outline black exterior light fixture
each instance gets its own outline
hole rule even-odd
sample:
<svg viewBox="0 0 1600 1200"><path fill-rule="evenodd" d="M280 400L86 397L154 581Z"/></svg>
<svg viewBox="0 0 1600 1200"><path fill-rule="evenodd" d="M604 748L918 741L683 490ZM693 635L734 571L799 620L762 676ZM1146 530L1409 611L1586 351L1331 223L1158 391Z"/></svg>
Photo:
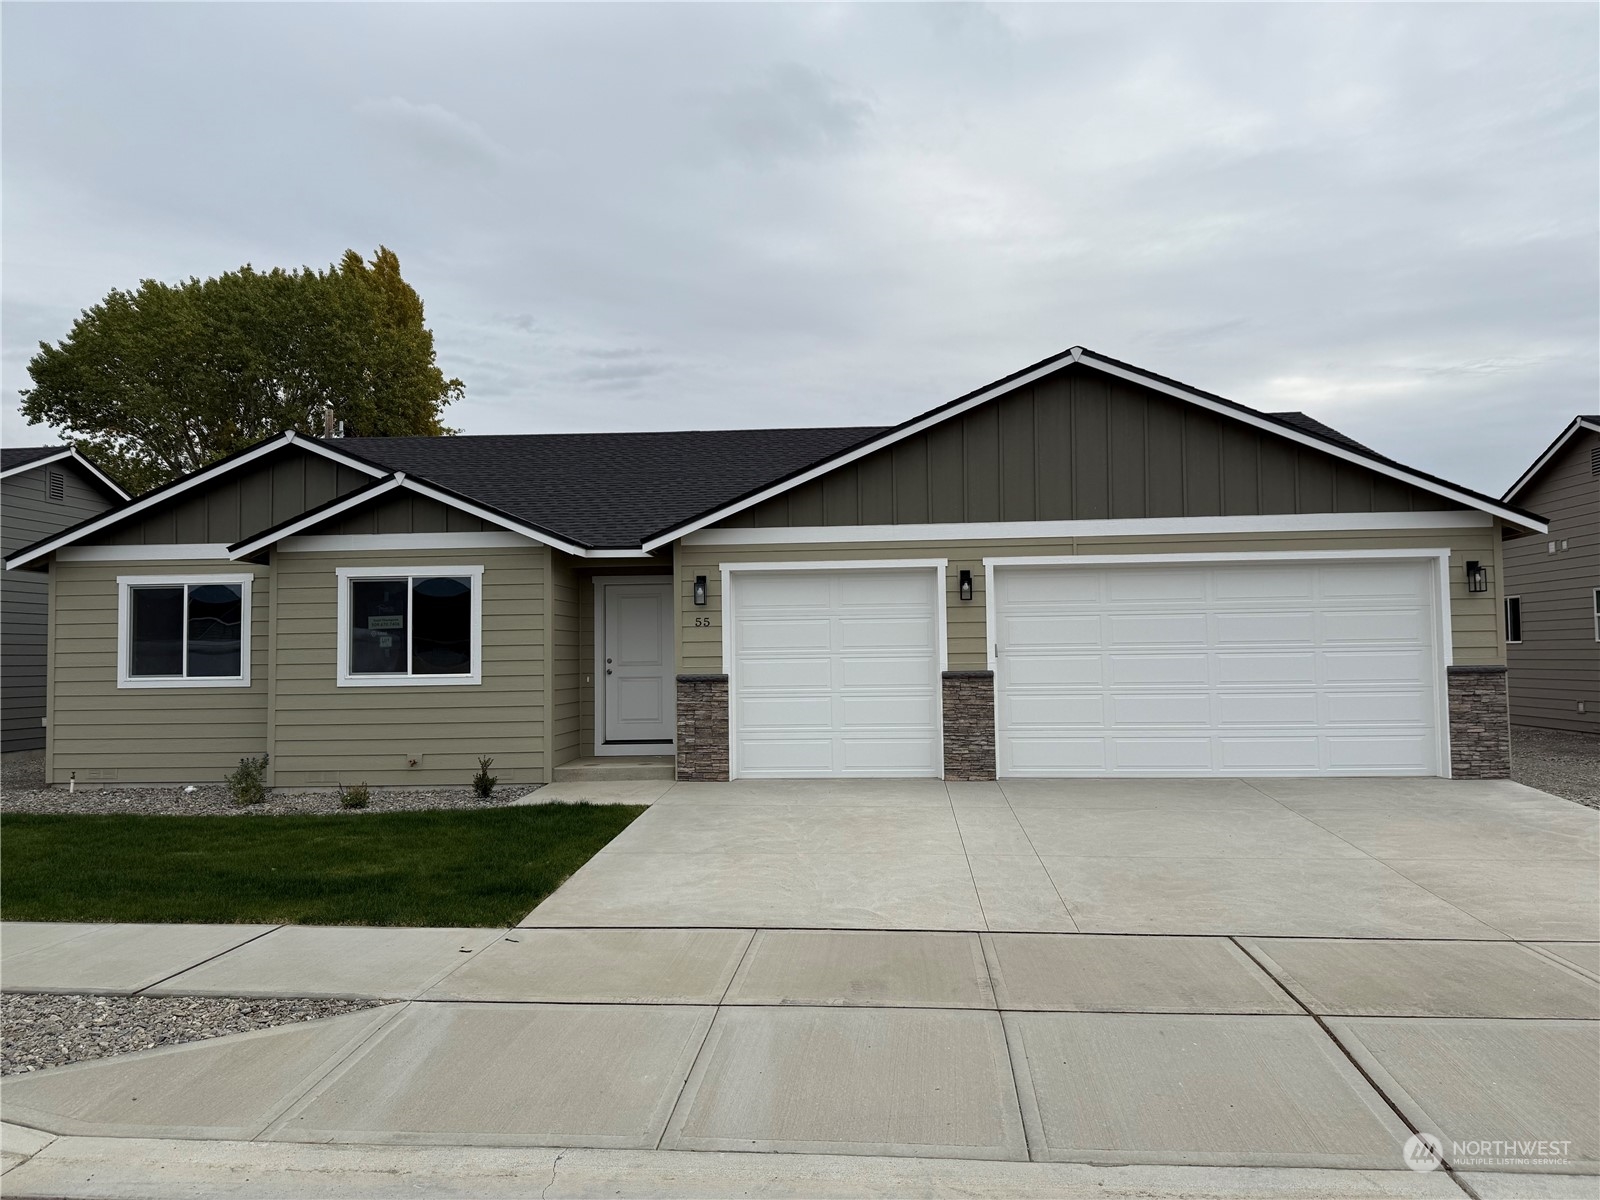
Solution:
<svg viewBox="0 0 1600 1200"><path fill-rule="evenodd" d="M694 579L693 588L693 605L698 606L705 606L707 602L707 576L698 574Z"/></svg>
<svg viewBox="0 0 1600 1200"><path fill-rule="evenodd" d="M1482 593L1488 591L1488 571L1478 560L1470 560L1465 565L1465 572L1468 591L1472 593Z"/></svg>
<svg viewBox="0 0 1600 1200"><path fill-rule="evenodd" d="M971 570L963 569L959 573L958 583L959 591L959 596L962 601L971 601L973 597L973 576Z"/></svg>

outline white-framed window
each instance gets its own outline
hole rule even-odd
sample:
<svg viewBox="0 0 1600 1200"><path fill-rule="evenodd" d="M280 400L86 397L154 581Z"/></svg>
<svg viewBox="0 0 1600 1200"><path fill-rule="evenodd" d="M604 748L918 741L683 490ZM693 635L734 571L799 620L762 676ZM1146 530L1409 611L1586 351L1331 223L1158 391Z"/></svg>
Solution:
<svg viewBox="0 0 1600 1200"><path fill-rule="evenodd" d="M203 574L180 576L118 576L118 642L117 665L119 688L248 687L250 682L251 575L242 574Z"/></svg>
<svg viewBox="0 0 1600 1200"><path fill-rule="evenodd" d="M337 681L339 686L461 686L481 683L482 601L482 566L351 567L337 569L338 599Z"/></svg>
<svg viewBox="0 0 1600 1200"><path fill-rule="evenodd" d="M1521 643L1523 639L1522 630L1522 617L1520 605L1520 596L1507 596L1504 601L1506 638L1508 644Z"/></svg>
<svg viewBox="0 0 1600 1200"><path fill-rule="evenodd" d="M1594 605L1594 613L1595 635L1596 640L1600 642L1600 588L1596 588L1593 593Z"/></svg>

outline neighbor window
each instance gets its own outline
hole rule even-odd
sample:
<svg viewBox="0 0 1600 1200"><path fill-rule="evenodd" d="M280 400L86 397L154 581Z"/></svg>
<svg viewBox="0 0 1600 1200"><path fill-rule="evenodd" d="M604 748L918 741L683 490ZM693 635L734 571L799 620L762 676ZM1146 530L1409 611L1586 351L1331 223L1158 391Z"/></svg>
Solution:
<svg viewBox="0 0 1600 1200"><path fill-rule="evenodd" d="M249 682L249 616L250 580L248 576L190 577L119 577L119 617L118 682L121 687L212 686L247 686Z"/></svg>
<svg viewBox="0 0 1600 1200"><path fill-rule="evenodd" d="M1519 643L1523 640L1522 633L1522 622L1520 606L1520 597L1512 596L1505 599L1505 611L1506 639L1508 643Z"/></svg>
<svg viewBox="0 0 1600 1200"><path fill-rule="evenodd" d="M339 570L339 683L345 685L477 683L480 679L481 567L420 568L347 568Z"/></svg>
<svg viewBox="0 0 1600 1200"><path fill-rule="evenodd" d="M1596 588L1593 593L1594 603L1595 638L1600 642L1600 588Z"/></svg>

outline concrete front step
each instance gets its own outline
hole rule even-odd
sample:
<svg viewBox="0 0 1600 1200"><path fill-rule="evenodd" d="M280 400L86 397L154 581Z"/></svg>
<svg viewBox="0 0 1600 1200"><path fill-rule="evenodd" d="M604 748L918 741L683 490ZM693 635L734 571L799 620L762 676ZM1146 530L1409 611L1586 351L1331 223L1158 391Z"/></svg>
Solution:
<svg viewBox="0 0 1600 1200"><path fill-rule="evenodd" d="M573 760L554 768L554 782L579 782L673 780L675 773L675 759L671 754L646 756L590 757Z"/></svg>

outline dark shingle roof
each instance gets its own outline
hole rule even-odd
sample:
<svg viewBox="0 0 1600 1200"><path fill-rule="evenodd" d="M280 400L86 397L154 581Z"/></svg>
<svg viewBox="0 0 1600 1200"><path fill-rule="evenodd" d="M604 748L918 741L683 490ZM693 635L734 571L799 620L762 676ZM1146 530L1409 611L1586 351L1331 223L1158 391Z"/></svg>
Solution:
<svg viewBox="0 0 1600 1200"><path fill-rule="evenodd" d="M58 446L26 447L6 447L0 450L0 470L8 471L38 460L62 453L68 447Z"/></svg>
<svg viewBox="0 0 1600 1200"><path fill-rule="evenodd" d="M718 506L884 432L883 426L629 433L489 435L437 437L351 437L325 443L386 468L406 472L588 547L636 549L648 534Z"/></svg>
<svg viewBox="0 0 1600 1200"><path fill-rule="evenodd" d="M1286 424L1292 425L1304 431L1336 444L1366 455L1379 457L1376 451L1305 413L1294 411L1288 412L1270 412L1263 414Z"/></svg>

